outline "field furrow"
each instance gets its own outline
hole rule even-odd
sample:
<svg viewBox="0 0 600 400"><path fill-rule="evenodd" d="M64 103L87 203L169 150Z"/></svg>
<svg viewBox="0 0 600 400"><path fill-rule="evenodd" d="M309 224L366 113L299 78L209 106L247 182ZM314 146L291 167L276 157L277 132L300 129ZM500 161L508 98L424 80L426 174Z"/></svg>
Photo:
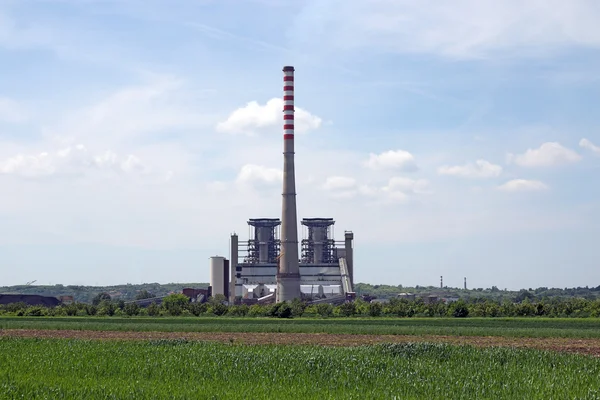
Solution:
<svg viewBox="0 0 600 400"><path fill-rule="evenodd" d="M380 343L397 343L418 342L443 343L484 347L504 347L527 348L584 354L596 356L600 356L600 339L548 338L522 338L491 336L395 335L328 334L324 333L222 332L151 332L71 330L0 329L0 336L9 337L34 338L51 338L109 340L137 340L180 339L227 343L237 343L258 345L265 344L292 345L353 346Z"/></svg>

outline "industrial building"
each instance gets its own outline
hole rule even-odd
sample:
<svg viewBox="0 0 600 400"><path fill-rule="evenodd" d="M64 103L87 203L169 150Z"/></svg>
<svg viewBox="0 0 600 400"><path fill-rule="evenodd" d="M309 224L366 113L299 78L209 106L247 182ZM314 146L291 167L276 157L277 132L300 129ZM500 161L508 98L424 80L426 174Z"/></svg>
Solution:
<svg viewBox="0 0 600 400"><path fill-rule="evenodd" d="M213 295L224 294L231 304L238 303L272 302L289 301L298 298L313 302L342 302L354 298L353 283L354 264L353 259L353 232L347 230L342 241L334 240L334 218L304 218L301 222L303 232L302 239L299 244L296 202L294 152L294 85L294 67L286 65L283 69L283 184L281 218L258 218L248 220L249 238L242 242L234 232L230 239L230 259L220 256L210 257L210 284Z"/></svg>
<svg viewBox="0 0 600 400"><path fill-rule="evenodd" d="M240 241L237 234L232 234L230 239L231 253L229 260L221 256L210 257L210 283L213 294L223 294L232 303L250 303L274 301L277 285L277 276L281 255L280 222L279 218L258 218L248 220L250 234L248 240ZM353 232L348 231L344 232L344 240L336 241L333 228L335 223L334 218L304 218L301 222L303 229L299 265L301 298L310 301L341 302L354 297L353 286Z"/></svg>

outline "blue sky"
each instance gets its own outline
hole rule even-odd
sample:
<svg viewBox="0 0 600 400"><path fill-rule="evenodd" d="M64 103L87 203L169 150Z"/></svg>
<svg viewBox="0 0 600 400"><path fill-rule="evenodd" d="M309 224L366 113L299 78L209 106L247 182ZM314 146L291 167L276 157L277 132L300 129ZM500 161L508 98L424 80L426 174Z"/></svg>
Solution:
<svg viewBox="0 0 600 400"><path fill-rule="evenodd" d="M299 217L334 217L339 240L344 229L355 231L356 280L370 283L437 285L441 274L448 286L461 286L466 275L470 287L599 286L600 272L596 247L600 229L600 117L597 109L600 102L600 4L594 0L512 0L403 1L272 0L2 0L0 12L0 285L20 284L36 279L37 283L92 284L209 281L208 256L229 254L229 234L234 231L246 239L248 218L281 216L281 66L296 66L296 161Z"/></svg>

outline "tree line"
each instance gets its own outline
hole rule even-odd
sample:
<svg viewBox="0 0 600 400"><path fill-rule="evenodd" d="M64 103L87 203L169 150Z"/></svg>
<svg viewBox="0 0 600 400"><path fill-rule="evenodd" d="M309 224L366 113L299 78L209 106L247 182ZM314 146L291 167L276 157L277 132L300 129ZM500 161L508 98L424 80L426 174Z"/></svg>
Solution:
<svg viewBox="0 0 600 400"><path fill-rule="evenodd" d="M29 306L23 303L16 303L0 306L0 315L25 316L144 316L152 317L169 316L216 316L297 318L302 317L396 317L404 318L419 317L555 317L595 318L600 317L600 299L590 300L582 298L554 299L535 301L525 298L520 302L483 299L460 300L448 303L441 301L427 303L422 299L411 300L394 298L386 302L367 302L361 299L339 305L324 304L310 305L303 301L295 300L290 303L281 303L262 305L227 305L222 295L215 296L205 303L191 302L189 298L182 294L172 294L164 297L161 304L153 303L146 307L141 307L132 302L127 303L122 300L111 300L109 295L97 295L92 304L82 303L74 303L55 307Z"/></svg>

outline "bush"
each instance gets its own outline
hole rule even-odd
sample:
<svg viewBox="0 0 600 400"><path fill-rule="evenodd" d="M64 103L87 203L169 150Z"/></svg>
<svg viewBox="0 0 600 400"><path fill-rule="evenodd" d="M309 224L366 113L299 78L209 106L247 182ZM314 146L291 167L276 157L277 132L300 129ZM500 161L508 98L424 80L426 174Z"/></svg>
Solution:
<svg viewBox="0 0 600 400"><path fill-rule="evenodd" d="M97 307L92 305L86 305L85 310L87 314L87 315L92 316L96 315L98 310L97 311Z"/></svg>
<svg viewBox="0 0 600 400"><path fill-rule="evenodd" d="M333 307L331 304L321 303L316 306L317 313L322 317L329 317L333 315Z"/></svg>
<svg viewBox="0 0 600 400"><path fill-rule="evenodd" d="M253 305L249 307L248 315L254 317L258 317L267 316L270 310L263 306L258 304Z"/></svg>
<svg viewBox="0 0 600 400"><path fill-rule="evenodd" d="M453 303L451 308L452 312L452 316L458 318L464 318L468 316L469 315L469 311L467 305L463 300L456 301L458 302Z"/></svg>
<svg viewBox="0 0 600 400"><path fill-rule="evenodd" d="M141 307L138 312L138 316L148 316L148 310L145 308Z"/></svg>
<svg viewBox="0 0 600 400"><path fill-rule="evenodd" d="M233 316L242 317L246 316L249 312L249 308L248 305L243 304L245 305L236 305L230 306L228 311L227 314Z"/></svg>
<svg viewBox="0 0 600 400"><path fill-rule="evenodd" d="M220 303L216 303L218 304L214 304L209 307L210 310L214 315L219 316L225 315L228 311L228 306L225 305Z"/></svg>
<svg viewBox="0 0 600 400"><path fill-rule="evenodd" d="M375 302L377 303L369 303L368 308L368 315L372 317L378 317L381 315L382 311L382 307L381 303Z"/></svg>
<svg viewBox="0 0 600 400"><path fill-rule="evenodd" d="M102 301L98 307L98 310L97 315L100 316L112 316L115 314L116 308L115 304L109 301Z"/></svg>
<svg viewBox="0 0 600 400"><path fill-rule="evenodd" d="M191 313L195 316L199 316L207 312L208 308L209 307L207 303L189 303L188 307Z"/></svg>
<svg viewBox="0 0 600 400"><path fill-rule="evenodd" d="M146 308L147 312L146 310L148 316L159 316L160 312L160 309L158 305L154 302L153 302Z"/></svg>
<svg viewBox="0 0 600 400"><path fill-rule="evenodd" d="M125 305L123 309L124 313L129 316L133 316L137 315L140 307L139 307L137 303L129 303Z"/></svg>
<svg viewBox="0 0 600 400"><path fill-rule="evenodd" d="M183 310L187 307L190 302L190 298L182 294L172 294L165 297L162 302L162 308L170 315L174 316L178 316L182 314Z"/></svg>
<svg viewBox="0 0 600 400"><path fill-rule="evenodd" d="M30 306L25 310L24 315L27 316L43 316L47 315L47 309L46 307L36 306Z"/></svg>
<svg viewBox="0 0 600 400"><path fill-rule="evenodd" d="M92 303L94 306L98 306L101 303L105 301L111 301L111 297L108 293L104 292L98 294L93 298Z"/></svg>
<svg viewBox="0 0 600 400"><path fill-rule="evenodd" d="M15 314L20 310L23 310L28 307L27 306L24 302L20 302L16 303L11 303L6 305L5 308L8 313Z"/></svg>
<svg viewBox="0 0 600 400"><path fill-rule="evenodd" d="M301 317L304 313L306 309L307 305L307 304L299 299L294 299L291 304L292 312L292 316L295 317Z"/></svg>
<svg viewBox="0 0 600 400"><path fill-rule="evenodd" d="M340 315L346 317L350 317L356 314L356 306L354 302L346 302L338 307Z"/></svg>
<svg viewBox="0 0 600 400"><path fill-rule="evenodd" d="M278 308L276 314L277 318L292 318L293 315L292 308L288 303L281 303Z"/></svg>

